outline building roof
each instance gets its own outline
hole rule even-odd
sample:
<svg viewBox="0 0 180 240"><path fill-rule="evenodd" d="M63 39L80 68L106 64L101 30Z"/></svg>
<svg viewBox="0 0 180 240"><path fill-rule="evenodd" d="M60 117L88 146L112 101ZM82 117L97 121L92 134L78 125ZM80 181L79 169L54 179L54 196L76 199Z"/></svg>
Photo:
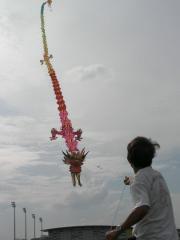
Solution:
<svg viewBox="0 0 180 240"><path fill-rule="evenodd" d="M74 228L111 228L116 226L104 225L79 225L77 226L66 226L54 228L47 229L43 229L44 232L48 232L58 230L70 229L71 227L71 229Z"/></svg>

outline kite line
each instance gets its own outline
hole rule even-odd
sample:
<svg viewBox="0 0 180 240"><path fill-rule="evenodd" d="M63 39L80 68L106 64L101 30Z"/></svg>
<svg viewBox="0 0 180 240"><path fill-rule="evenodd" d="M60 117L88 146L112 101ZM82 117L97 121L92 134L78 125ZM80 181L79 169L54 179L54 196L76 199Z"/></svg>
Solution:
<svg viewBox="0 0 180 240"><path fill-rule="evenodd" d="M53 140L57 139L57 135L63 136L61 137L65 139L65 141L67 148L66 152L63 152L64 158L63 160L65 164L71 165L70 166L70 170L72 178L73 185L76 186L76 179L81 187L81 184L80 178L81 166L83 163L88 152L85 152L85 149L79 150L78 146L78 142L81 141L82 130L80 128L76 131L73 129L71 121L68 117L68 113L59 82L54 69L52 65L51 60L54 56L50 55L49 54L45 28L44 9L47 3L50 7L52 3L52 0L48 0L42 4L41 9L41 29L42 33L43 47L44 51L43 60L40 60L41 64L45 64L47 67L49 76L50 76L54 92L56 99L57 107L59 115L60 125L60 130L56 130L54 127L51 131L51 135L50 139Z"/></svg>

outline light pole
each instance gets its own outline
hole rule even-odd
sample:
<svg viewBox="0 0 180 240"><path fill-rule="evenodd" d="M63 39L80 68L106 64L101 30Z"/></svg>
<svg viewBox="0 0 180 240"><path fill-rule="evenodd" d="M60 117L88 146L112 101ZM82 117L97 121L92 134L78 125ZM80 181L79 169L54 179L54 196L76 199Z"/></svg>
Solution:
<svg viewBox="0 0 180 240"><path fill-rule="evenodd" d="M11 202L11 206L13 207L14 211L14 240L16 240L16 217L15 212L16 204L13 200L13 202Z"/></svg>
<svg viewBox="0 0 180 240"><path fill-rule="evenodd" d="M23 207L23 211L25 215L25 240L27 240L27 219L26 212L27 212L25 207L24 209Z"/></svg>
<svg viewBox="0 0 180 240"><path fill-rule="evenodd" d="M32 214L32 217L34 221L34 240L36 237L36 221L35 223L36 219L35 214Z"/></svg>
<svg viewBox="0 0 180 240"><path fill-rule="evenodd" d="M43 220L41 216L39 219L41 226L41 237L42 239L42 235L43 225Z"/></svg>

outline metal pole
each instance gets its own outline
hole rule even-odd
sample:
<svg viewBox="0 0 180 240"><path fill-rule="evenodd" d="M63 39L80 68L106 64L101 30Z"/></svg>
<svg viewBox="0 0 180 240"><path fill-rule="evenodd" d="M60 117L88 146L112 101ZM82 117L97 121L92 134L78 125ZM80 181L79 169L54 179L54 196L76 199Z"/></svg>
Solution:
<svg viewBox="0 0 180 240"><path fill-rule="evenodd" d="M14 240L16 240L16 211L15 210L16 206L14 206Z"/></svg>
<svg viewBox="0 0 180 240"><path fill-rule="evenodd" d="M32 217L34 221L34 240L36 237L36 227L35 218L35 214L32 214Z"/></svg>
<svg viewBox="0 0 180 240"><path fill-rule="evenodd" d="M26 211L27 213L26 208L23 208L23 209L25 216L25 240L27 240L27 220Z"/></svg>
<svg viewBox="0 0 180 240"><path fill-rule="evenodd" d="M43 233L42 235L43 227L43 220L41 216L39 219L41 226L41 239L43 235Z"/></svg>
<svg viewBox="0 0 180 240"><path fill-rule="evenodd" d="M14 240L16 240L16 217L15 213L16 203L15 202L11 202L11 206L13 207L14 211Z"/></svg>
<svg viewBox="0 0 180 240"><path fill-rule="evenodd" d="M25 240L27 240L27 220L26 211L25 214Z"/></svg>

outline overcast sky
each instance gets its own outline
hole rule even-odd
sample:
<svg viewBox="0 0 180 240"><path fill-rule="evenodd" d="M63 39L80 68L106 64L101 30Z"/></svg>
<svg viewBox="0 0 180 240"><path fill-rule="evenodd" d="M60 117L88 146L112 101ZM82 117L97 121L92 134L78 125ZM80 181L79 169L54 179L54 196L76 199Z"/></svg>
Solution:
<svg viewBox="0 0 180 240"><path fill-rule="evenodd" d="M71 120L75 129L83 128L83 140L80 146L90 151L83 169L82 176L83 188L73 188L69 174L68 167L63 164L61 151L66 149L62 139L53 142L49 141L51 127L60 128L55 100L46 67L39 64L43 56L40 27L40 7L42 2L37 0L0 0L0 62L1 66L0 79L0 165L0 239L9 240L13 238L13 210L11 206L11 201L16 201L17 227L17 237L24 238L24 217L22 208L27 207L28 227L28 238L33 237L32 219L31 214L35 213L37 218L42 217L44 221L44 228L48 228L73 225L100 224L111 224L123 189L122 181L124 176L134 174L126 161L126 147L129 141L138 135L149 137L159 142L161 146L153 165L157 169L161 171L166 179L171 193L174 206L177 227L180 227L180 187L179 183L180 161L180 66L180 0L55 0L51 10L46 9L47 32L49 43L49 51L54 57L53 63L60 81ZM131 200L128 187L126 189L114 224L119 224L131 210ZM39 229L41 224L37 220L37 235L40 235Z"/></svg>

